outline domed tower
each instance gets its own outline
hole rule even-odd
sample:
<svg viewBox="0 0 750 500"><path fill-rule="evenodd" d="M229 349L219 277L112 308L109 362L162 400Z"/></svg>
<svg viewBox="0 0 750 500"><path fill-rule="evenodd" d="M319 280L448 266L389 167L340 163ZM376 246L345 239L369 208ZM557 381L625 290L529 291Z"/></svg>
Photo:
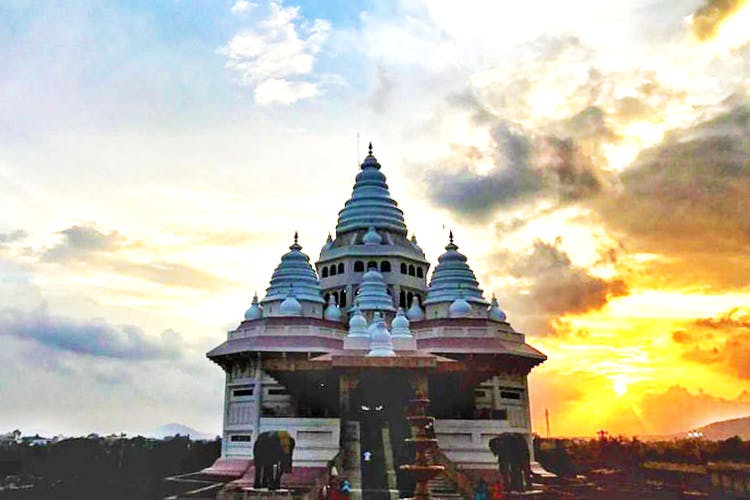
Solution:
<svg viewBox="0 0 750 500"><path fill-rule="evenodd" d="M409 239L402 211L391 197L380 164L374 156L371 143L368 153L355 180L352 194L339 214L334 240L330 236L321 250L320 257L316 265L324 298L332 297L343 311L348 311L354 303L364 276L373 266L381 274L393 308L386 311L394 312L397 307L410 308L413 303L422 304L427 292L426 276L429 265L422 250L417 244L414 235Z"/></svg>
<svg viewBox="0 0 750 500"><path fill-rule="evenodd" d="M295 231L293 244L289 247L290 251L284 254L279 265L274 271L265 298L261 301L263 317L286 316L296 316L322 318L325 306L317 276L310 264L308 256L301 252L302 247L298 244L298 236Z"/></svg>
<svg viewBox="0 0 750 500"><path fill-rule="evenodd" d="M426 300L424 301L427 319L444 318L470 317L487 318L487 309L490 304L485 299L473 272L467 263L467 257L457 251L458 247L453 240L453 234L451 230L449 237L449 244L445 247L446 252L437 259L439 263L433 271Z"/></svg>

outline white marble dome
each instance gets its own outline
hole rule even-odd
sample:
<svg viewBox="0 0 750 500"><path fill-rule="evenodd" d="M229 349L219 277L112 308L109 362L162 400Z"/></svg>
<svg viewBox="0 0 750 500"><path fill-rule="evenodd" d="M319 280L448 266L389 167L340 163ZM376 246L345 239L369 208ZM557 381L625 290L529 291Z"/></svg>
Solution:
<svg viewBox="0 0 750 500"><path fill-rule="evenodd" d="M245 320L254 320L262 318L262 310L259 304L257 293L254 294L251 306L245 313L244 316Z"/></svg>

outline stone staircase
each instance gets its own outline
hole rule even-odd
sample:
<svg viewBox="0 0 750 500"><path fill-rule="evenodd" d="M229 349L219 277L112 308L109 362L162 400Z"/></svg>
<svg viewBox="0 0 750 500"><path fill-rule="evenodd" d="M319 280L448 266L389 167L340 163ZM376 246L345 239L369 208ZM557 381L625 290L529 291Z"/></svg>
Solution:
<svg viewBox="0 0 750 500"><path fill-rule="evenodd" d="M430 495L432 499L443 500L459 500L464 498L458 490L455 483L450 478L444 474L439 474L427 483L430 491Z"/></svg>

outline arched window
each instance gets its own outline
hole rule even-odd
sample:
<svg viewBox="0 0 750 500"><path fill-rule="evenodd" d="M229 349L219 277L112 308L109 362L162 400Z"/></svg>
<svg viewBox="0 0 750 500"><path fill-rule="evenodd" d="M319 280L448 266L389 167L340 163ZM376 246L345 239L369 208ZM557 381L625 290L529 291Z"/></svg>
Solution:
<svg viewBox="0 0 750 500"><path fill-rule="evenodd" d="M330 296L330 294L329 293L325 293L324 298L325 303L327 304L329 300Z"/></svg>
<svg viewBox="0 0 750 500"><path fill-rule="evenodd" d="M339 296L337 291L332 292L332 293L334 300L334 301L337 305L339 301Z"/></svg>
<svg viewBox="0 0 750 500"><path fill-rule="evenodd" d="M339 306L342 307L346 307L347 303L347 295L345 290L342 290L340 294L340 301Z"/></svg>
<svg viewBox="0 0 750 500"><path fill-rule="evenodd" d="M324 266L321 271L321 277L324 278L328 277L328 267L326 266Z"/></svg>
<svg viewBox="0 0 750 500"><path fill-rule="evenodd" d="M338 274L344 274L344 263L342 262L343 263L339 263L337 267Z"/></svg>
<svg viewBox="0 0 750 500"><path fill-rule="evenodd" d="M401 263L400 266L400 270L401 274L407 274L407 264L403 263Z"/></svg>
<svg viewBox="0 0 750 500"><path fill-rule="evenodd" d="M380 271L383 272L391 272L391 263L388 261L382 261L380 267Z"/></svg>
<svg viewBox="0 0 750 500"><path fill-rule="evenodd" d="M401 290L399 296L399 307L406 307L406 294L404 290Z"/></svg>
<svg viewBox="0 0 750 500"><path fill-rule="evenodd" d="M374 267L376 270L378 267L377 262L373 261L369 261L367 265L368 270Z"/></svg>
<svg viewBox="0 0 750 500"><path fill-rule="evenodd" d="M354 272L364 272L364 263L361 261L356 261L354 264Z"/></svg>
<svg viewBox="0 0 750 500"><path fill-rule="evenodd" d="M407 297L407 307L411 308L412 302L414 297L412 292L408 292Z"/></svg>
<svg viewBox="0 0 750 500"><path fill-rule="evenodd" d="M329 273L332 277L333 276L337 274L336 265L331 265L330 268Z"/></svg>
<svg viewBox="0 0 750 500"><path fill-rule="evenodd" d="M411 276L415 276L415 269L414 265L409 265L408 272L409 275Z"/></svg>
<svg viewBox="0 0 750 500"><path fill-rule="evenodd" d="M424 277L422 268L421 267L417 267L416 270L416 275L418 278L422 278Z"/></svg>

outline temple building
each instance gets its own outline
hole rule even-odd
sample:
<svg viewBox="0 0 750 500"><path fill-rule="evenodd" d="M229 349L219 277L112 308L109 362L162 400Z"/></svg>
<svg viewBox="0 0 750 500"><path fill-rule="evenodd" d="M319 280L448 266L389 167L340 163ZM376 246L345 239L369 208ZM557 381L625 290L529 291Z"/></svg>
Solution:
<svg viewBox="0 0 750 500"><path fill-rule="evenodd" d="M437 460L465 473L497 469L497 461L488 448L488 440L504 432L523 433L531 443L531 431L527 374L547 357L526 343L524 335L513 329L495 297L487 298L452 232L434 270L406 225L403 212L390 195L386 179L371 147L355 179L352 195L339 213L334 236L329 235L313 265L295 233L288 252L283 254L262 300L255 296L238 327L228 333L228 339L206 355L226 373L222 457L206 472L241 481L252 477L254 440L261 431L286 430L296 439L293 474L283 480L290 486L311 485L326 477L332 466L352 481L355 488L409 491L409 479L399 474L399 465L410 462L412 452L404 442L410 431L403 416L405 401L419 394L430 399L429 414L435 417L434 432L439 448Z"/></svg>

